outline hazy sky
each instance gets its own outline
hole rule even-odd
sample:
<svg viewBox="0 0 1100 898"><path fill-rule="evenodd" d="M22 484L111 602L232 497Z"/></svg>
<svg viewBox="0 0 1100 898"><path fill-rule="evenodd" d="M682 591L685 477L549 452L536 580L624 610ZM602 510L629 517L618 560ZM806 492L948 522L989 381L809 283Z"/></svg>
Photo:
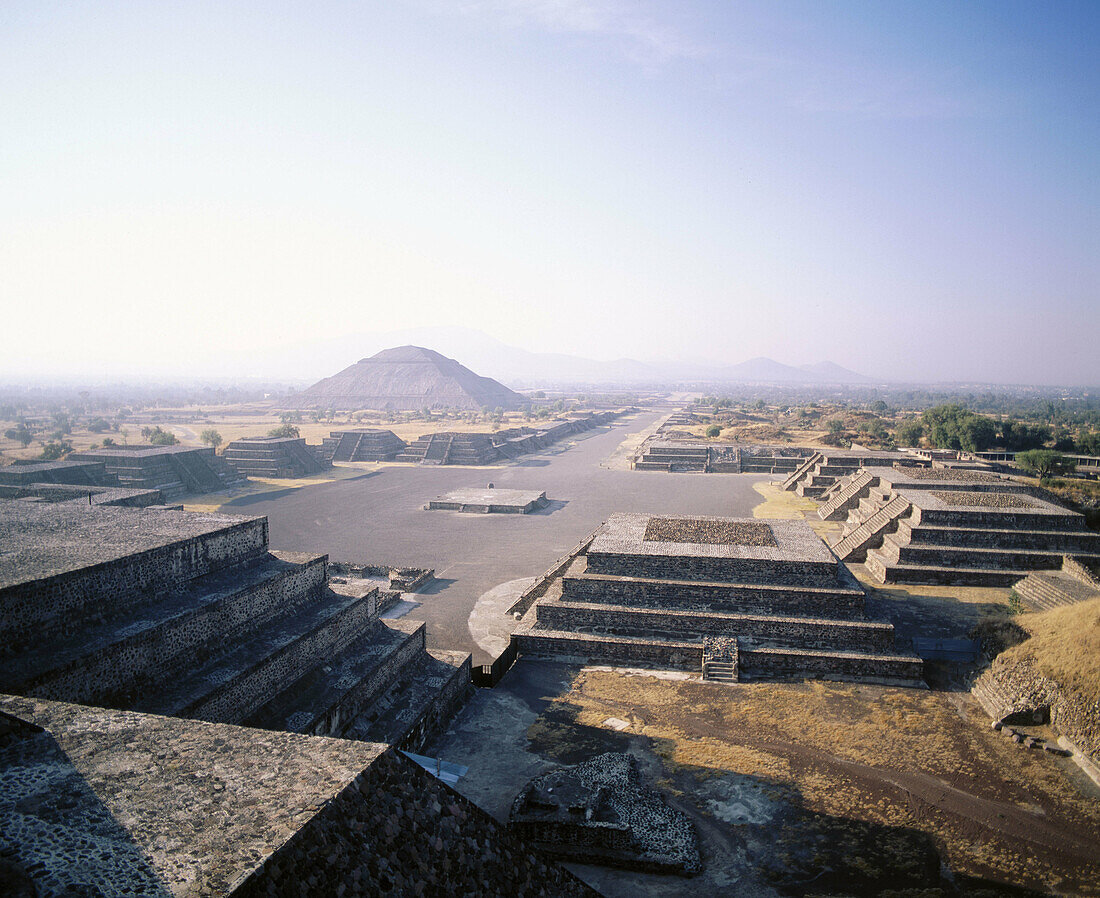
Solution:
<svg viewBox="0 0 1100 898"><path fill-rule="evenodd" d="M649 2L642 0L385 0L381 2L0 2L0 374L252 373L273 376L271 347L324 341L333 334L461 324L530 350L648 359L683 357L730 363L763 354L794 365L824 359L887 378L1100 384L1100 3L918 2ZM317 357L318 378L355 360Z"/></svg>

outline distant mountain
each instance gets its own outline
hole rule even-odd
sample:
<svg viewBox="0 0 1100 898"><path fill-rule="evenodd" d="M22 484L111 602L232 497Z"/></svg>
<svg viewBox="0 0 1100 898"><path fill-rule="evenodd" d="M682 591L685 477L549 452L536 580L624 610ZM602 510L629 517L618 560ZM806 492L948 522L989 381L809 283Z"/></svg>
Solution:
<svg viewBox="0 0 1100 898"><path fill-rule="evenodd" d="M293 404L299 407L314 407L342 409L415 410L426 408L456 408L474 410L485 408L513 408L525 401L523 397L493 379L480 376L457 362L431 349L409 345L384 350L314 384L293 397Z"/></svg>
<svg viewBox="0 0 1100 898"><path fill-rule="evenodd" d="M725 383L777 383L810 384L869 383L871 379L828 361L796 367L761 356L733 366L678 361L644 362L628 358L605 361L558 353L534 352L503 343L478 330L458 327L428 327L381 333L339 335L320 345L283 347L277 358L267 362L292 377L296 371L316 369L316 358L354 359L368 353L403 344L423 345L516 389L567 387L579 385L617 387L659 386L678 383L720 384Z"/></svg>
<svg viewBox="0 0 1100 898"><path fill-rule="evenodd" d="M813 364L798 366L799 370L804 371L817 377L823 381L833 383L872 383L873 379L829 361L824 361Z"/></svg>

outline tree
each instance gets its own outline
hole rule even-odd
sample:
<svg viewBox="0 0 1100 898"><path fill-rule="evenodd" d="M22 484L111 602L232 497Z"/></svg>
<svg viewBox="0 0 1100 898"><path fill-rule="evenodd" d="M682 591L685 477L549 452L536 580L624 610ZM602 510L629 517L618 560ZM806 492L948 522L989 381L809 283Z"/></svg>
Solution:
<svg viewBox="0 0 1100 898"><path fill-rule="evenodd" d="M833 418L826 422L826 424L829 433L833 435L837 435L841 433L845 430L845 423L843 419L839 418Z"/></svg>
<svg viewBox="0 0 1100 898"><path fill-rule="evenodd" d="M971 415L961 422L959 426L959 438L960 448L969 452L979 452L988 449L996 439L997 429L993 421L983 416Z"/></svg>
<svg viewBox="0 0 1100 898"><path fill-rule="evenodd" d="M5 437L21 444L24 449L33 441L33 435L25 424L21 423L16 426L5 431Z"/></svg>
<svg viewBox="0 0 1100 898"><path fill-rule="evenodd" d="M721 433L721 428L717 425L710 425L706 431L706 436L709 438L714 438L718 437Z"/></svg>
<svg viewBox="0 0 1100 898"><path fill-rule="evenodd" d="M216 450L218 446L222 443L223 439L220 433L216 430L212 428L208 428L203 430L200 434L200 441L210 446Z"/></svg>
<svg viewBox="0 0 1100 898"><path fill-rule="evenodd" d="M1036 449L1018 453L1015 457L1016 462L1026 470L1030 471L1040 478L1044 479L1056 473L1068 473L1074 470L1075 464L1060 453L1053 450Z"/></svg>
<svg viewBox="0 0 1100 898"><path fill-rule="evenodd" d="M285 423L267 432L269 437L274 438L298 438L300 434L299 428L293 424L289 423Z"/></svg>
<svg viewBox="0 0 1100 898"><path fill-rule="evenodd" d="M919 419L911 419L900 424L897 429L897 439L899 446L918 447L925 430Z"/></svg>
<svg viewBox="0 0 1100 898"><path fill-rule="evenodd" d="M43 450L39 457L45 461L51 461L58 460L66 456L73 451L73 446L70 440L49 441L43 446Z"/></svg>
<svg viewBox="0 0 1100 898"><path fill-rule="evenodd" d="M89 422L87 426L88 430L93 433L103 433L110 429L111 425L107 420L101 417L96 417Z"/></svg>
<svg viewBox="0 0 1100 898"><path fill-rule="evenodd" d="M175 435L168 431L163 430L159 425L152 427L144 426L141 430L142 438L151 445L156 445L165 446L178 444L179 440Z"/></svg>

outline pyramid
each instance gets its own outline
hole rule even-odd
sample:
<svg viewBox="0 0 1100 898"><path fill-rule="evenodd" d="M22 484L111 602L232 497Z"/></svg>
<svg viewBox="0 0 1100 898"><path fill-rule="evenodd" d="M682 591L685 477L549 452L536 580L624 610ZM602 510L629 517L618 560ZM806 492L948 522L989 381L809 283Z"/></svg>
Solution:
<svg viewBox="0 0 1100 898"><path fill-rule="evenodd" d="M365 358L334 375L322 380L299 393L292 402L295 406L331 408L342 410L369 409L397 411L448 408L472 410L503 408L513 408L524 402L524 397L492 379L477 375L456 361L429 349L410 345L384 350L369 358Z"/></svg>

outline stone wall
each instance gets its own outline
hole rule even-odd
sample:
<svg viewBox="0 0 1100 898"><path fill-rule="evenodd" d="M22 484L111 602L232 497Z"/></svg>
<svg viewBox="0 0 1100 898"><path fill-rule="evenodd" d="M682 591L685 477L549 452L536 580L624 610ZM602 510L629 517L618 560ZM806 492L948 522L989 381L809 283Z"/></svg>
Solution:
<svg viewBox="0 0 1100 898"><path fill-rule="evenodd" d="M511 637L517 644L519 655L550 657L558 660L575 659L585 662L621 663L630 666L649 666L702 672L703 642L661 641L625 638L598 634L578 634L547 630L529 631L520 630Z"/></svg>
<svg viewBox="0 0 1100 898"><path fill-rule="evenodd" d="M563 598L571 601L600 602L646 607L691 608L695 607L729 611L766 610L781 614L785 612L840 618L855 616L863 612L865 598L864 593L853 585L849 591L839 589L786 587L767 587L747 585L644 581L631 578L573 577L566 575L563 579Z"/></svg>
<svg viewBox="0 0 1100 898"><path fill-rule="evenodd" d="M224 529L192 537L88 567L13 585L0 591L0 633L5 641L14 642L39 638L45 632L77 632L89 617L122 611L144 600L148 592L167 588L184 581L255 557L266 551L268 534L266 517L225 524Z"/></svg>
<svg viewBox="0 0 1100 898"><path fill-rule="evenodd" d="M665 633L682 639L687 635L727 635L777 641L781 643L820 648L886 650L893 646L894 631L891 624L866 621L835 621L788 617L726 614L727 615L635 609L623 607L580 604L550 601L537 605L537 622L549 630L582 630L586 627L614 634L618 629L626 633Z"/></svg>
<svg viewBox="0 0 1100 898"><path fill-rule="evenodd" d="M320 626L269 654L264 654L249 668L179 711L178 715L216 722L237 722L251 714L281 689L285 688L318 663L319 658L335 656L352 641L371 627L376 609L376 596L369 595L350 602L338 613L328 616Z"/></svg>
<svg viewBox="0 0 1100 898"><path fill-rule="evenodd" d="M231 640L314 598L325 582L325 556L319 556L310 563L287 568L256 583L244 583L240 588L223 592L213 601L195 604L163 622L115 640L113 632L101 651L80 656L38 678L3 686L30 695L62 701L111 704L123 698L121 693L139 693L149 685L163 682L183 673Z"/></svg>
<svg viewBox="0 0 1100 898"><path fill-rule="evenodd" d="M910 686L923 677L923 665L920 658L836 652L818 653L786 648L747 648L742 644L739 653L740 675L771 677L799 677L819 675L832 679L907 681Z"/></svg>
<svg viewBox="0 0 1100 898"><path fill-rule="evenodd" d="M304 895L362 896L518 896L540 898L599 898L597 893L500 826L488 814L392 750L384 754L310 820L233 893L236 898L299 898Z"/></svg>
<svg viewBox="0 0 1100 898"><path fill-rule="evenodd" d="M783 559L658 555L595 552L590 549L587 554L588 573L672 580L686 580L817 586L835 585L838 577L836 561L822 562Z"/></svg>

